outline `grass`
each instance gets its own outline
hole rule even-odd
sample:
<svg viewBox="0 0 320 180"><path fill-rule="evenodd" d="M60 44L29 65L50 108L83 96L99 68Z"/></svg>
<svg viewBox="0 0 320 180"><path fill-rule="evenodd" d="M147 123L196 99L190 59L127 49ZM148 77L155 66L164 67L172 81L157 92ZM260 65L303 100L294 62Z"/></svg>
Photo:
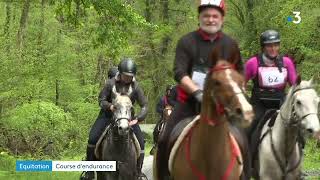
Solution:
<svg viewBox="0 0 320 180"><path fill-rule="evenodd" d="M23 159L28 160L32 160L32 158L20 157L16 158L7 154L7 153L2 152L1 154L0 152L0 180L53 180L66 180L79 179L81 172L16 172L15 169L15 163L17 159L21 160ZM66 157L62 159L58 160L64 161L71 160L77 161L81 160L84 156L84 151L83 154L77 156L71 157ZM146 156L148 156L152 146L147 136L146 141L146 149L145 147Z"/></svg>
<svg viewBox="0 0 320 180"><path fill-rule="evenodd" d="M303 165L304 169L309 170L316 170L320 171L320 146L318 145L317 144L315 140L311 139L308 141L307 148L305 148L304 157L304 163Z"/></svg>
<svg viewBox="0 0 320 180"><path fill-rule="evenodd" d="M15 172L15 161L18 159L22 159L21 157L16 158L7 154L3 152L0 155L0 179L13 180L26 180L24 179L31 180L66 180L79 179L81 172ZM316 144L315 140L309 140L305 149L304 154L304 162L303 166L304 170L311 171L320 171L320 148ZM68 153L71 154L77 153L79 155L70 157L70 155L58 160L81 160L84 156L85 152L84 151L79 154L79 152ZM145 151L147 157L152 146L152 140L150 134L146 134L146 146ZM306 179L320 180L320 177L310 177ZM31 157L23 157L23 159L32 159Z"/></svg>

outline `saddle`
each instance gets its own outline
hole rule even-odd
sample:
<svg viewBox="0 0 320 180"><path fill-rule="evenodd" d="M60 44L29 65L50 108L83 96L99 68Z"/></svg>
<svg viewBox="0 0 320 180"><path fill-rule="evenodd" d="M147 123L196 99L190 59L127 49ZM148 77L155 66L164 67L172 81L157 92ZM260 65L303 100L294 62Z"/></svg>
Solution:
<svg viewBox="0 0 320 180"><path fill-rule="evenodd" d="M108 133L111 129L112 124L108 126L107 126L104 131L101 135L96 145L95 150L95 155L96 159L101 159L101 151L100 151L102 147L101 146L105 141ZM133 143L134 141L134 145L136 149L137 158L138 157L139 157L141 152L141 148L138 140L134 133L132 133L133 136L132 137Z"/></svg>
<svg viewBox="0 0 320 180"><path fill-rule="evenodd" d="M186 119L178 123L173 130L169 139L169 142L167 146L167 152L170 154L167 154L169 158L168 164L169 172L170 172L172 168L175 155L180 145L185 138L188 134L191 129L198 124L200 118L199 114L198 116L194 116ZM236 141L237 142L234 142L239 149L240 149L241 155L240 159L238 159L240 164L243 165L242 174L240 178L243 180L246 179L250 179L250 175L251 161L250 156L248 152L248 148L249 148L247 140L245 133L235 126L234 127L231 123L229 127L230 131L230 135L232 139Z"/></svg>
<svg viewBox="0 0 320 180"><path fill-rule="evenodd" d="M252 162L256 160L258 152L258 147L262 140L261 135L262 130L266 123L268 123L268 127L273 127L277 116L278 114L278 110L276 109L270 109L268 110L267 110L263 117L258 124L256 128L253 132L251 136L250 138L249 136L250 142L250 146L252 157Z"/></svg>
<svg viewBox="0 0 320 180"><path fill-rule="evenodd" d="M163 148L162 153L164 154L158 154L156 158L157 158L157 169L158 173L160 173L162 177L162 179L166 179L164 180L170 179L170 174L167 168L168 166L168 156L170 159L170 154L171 150L179 136L187 125L194 119L195 119L196 116L191 116L193 117L186 118L182 120L177 124L175 126L171 132L167 143L164 143L167 145L162 147ZM166 123L164 127L165 129L166 127Z"/></svg>

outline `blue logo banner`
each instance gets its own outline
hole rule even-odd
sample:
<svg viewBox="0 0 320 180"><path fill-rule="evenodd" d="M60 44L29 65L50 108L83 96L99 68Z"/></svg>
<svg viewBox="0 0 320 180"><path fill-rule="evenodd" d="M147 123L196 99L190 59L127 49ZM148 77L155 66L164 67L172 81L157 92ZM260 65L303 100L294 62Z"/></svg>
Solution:
<svg viewBox="0 0 320 180"><path fill-rule="evenodd" d="M16 161L16 171L52 171L52 161Z"/></svg>

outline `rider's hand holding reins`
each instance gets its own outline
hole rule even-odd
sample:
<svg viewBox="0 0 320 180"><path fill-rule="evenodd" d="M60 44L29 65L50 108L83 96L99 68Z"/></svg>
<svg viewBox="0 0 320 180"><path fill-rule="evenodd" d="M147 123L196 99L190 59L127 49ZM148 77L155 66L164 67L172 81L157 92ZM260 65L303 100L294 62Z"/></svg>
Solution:
<svg viewBox="0 0 320 180"><path fill-rule="evenodd" d="M138 123L138 119L134 119L129 122L129 126L132 126Z"/></svg>
<svg viewBox="0 0 320 180"><path fill-rule="evenodd" d="M203 91L200 89L197 90L192 93L192 95L197 102L201 104L202 103L203 95Z"/></svg>
<svg viewBox="0 0 320 180"><path fill-rule="evenodd" d="M115 107L114 105L111 105L109 109L110 109L111 112L114 112L116 108Z"/></svg>

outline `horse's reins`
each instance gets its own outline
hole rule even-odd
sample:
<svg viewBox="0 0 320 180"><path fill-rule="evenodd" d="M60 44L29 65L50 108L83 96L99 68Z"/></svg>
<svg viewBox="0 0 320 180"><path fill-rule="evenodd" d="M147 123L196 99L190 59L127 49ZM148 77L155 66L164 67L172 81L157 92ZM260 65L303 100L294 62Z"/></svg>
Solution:
<svg viewBox="0 0 320 180"><path fill-rule="evenodd" d="M190 149L192 133L195 126L189 131L189 132L186 138L186 145L185 143L186 149L186 157L190 167L193 173L198 179L199 180L205 180L207 179L192 162L190 153L191 149ZM228 180L237 161L238 154L237 154L235 145L232 142L231 138L230 136L231 156L231 160L225 172L221 178L223 180ZM216 103L216 111L219 115L223 115L224 113L229 111L230 114L231 110L224 107L222 103L215 101ZM224 65L213 67L210 71L210 73L217 71L225 70L230 69L235 69L235 65L231 64L232 65ZM214 125L212 126L218 125L224 122L225 121L220 121L213 119L207 118L209 117L204 116L202 119L209 125ZM234 98L235 97L239 94L243 94L243 91L234 94ZM229 118L228 114L228 112L227 115Z"/></svg>
<svg viewBox="0 0 320 180"><path fill-rule="evenodd" d="M295 111L294 107L296 106L292 105L292 108L293 116L289 118L284 118L282 114L280 113L281 118L284 120L286 121L284 122L290 122L285 125L290 126L299 126L302 120L308 116L314 114L318 115L316 114L318 113L308 113L304 115L299 119L298 119L296 114ZM297 92L300 91L304 90L313 89L313 87L307 87L305 88L299 88L293 91L292 96Z"/></svg>
<svg viewBox="0 0 320 180"><path fill-rule="evenodd" d="M288 164L288 157L289 159L294 151L295 147L295 146L290 150L288 154L285 154L285 163L282 163L279 155L276 151L272 135L272 127L269 127L260 140L259 143L260 144L264 138L269 132L270 134L271 148L277 162L281 170L283 175L282 176L284 180L285 178L289 173L297 168L301 162L302 158L302 149L300 143L298 143L299 147L299 158L297 163L292 167L288 169L286 168ZM318 114L316 113L308 113L302 116L302 117L298 119L296 113L295 114L294 104L292 104L292 108L291 113L293 116L289 118L284 118L280 110L279 114L282 120L284 120L285 126L294 127L299 128L303 119L310 115L314 114ZM299 88L293 91L292 96L297 92L300 91L304 90L313 89L313 87L307 87L305 88ZM287 134L288 129L286 128L285 138L286 146L288 146L287 144L288 132Z"/></svg>

